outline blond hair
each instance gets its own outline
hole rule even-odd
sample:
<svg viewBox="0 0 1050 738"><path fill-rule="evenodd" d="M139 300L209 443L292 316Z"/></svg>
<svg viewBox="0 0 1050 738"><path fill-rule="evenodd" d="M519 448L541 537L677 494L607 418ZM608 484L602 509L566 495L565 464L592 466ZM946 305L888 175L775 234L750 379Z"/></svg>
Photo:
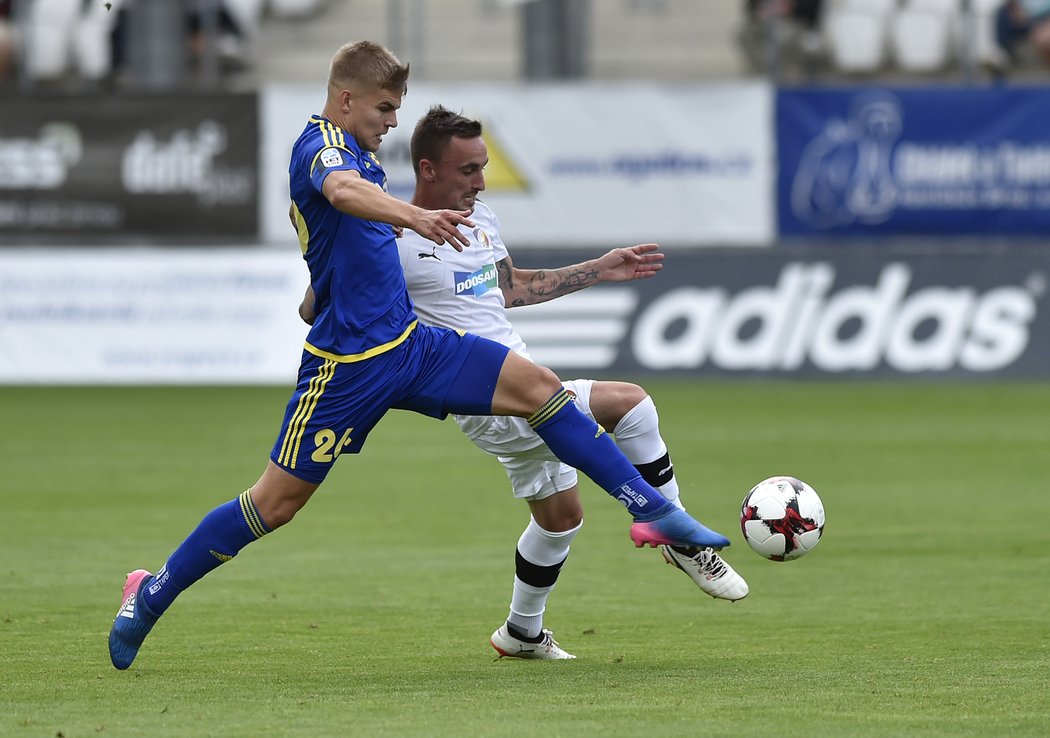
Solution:
<svg viewBox="0 0 1050 738"><path fill-rule="evenodd" d="M385 90L398 91L403 95L407 92L407 80L409 73L409 64L403 64L394 54L384 47L376 43L368 41L359 41L344 45L333 55L328 80L329 93L333 94L354 84Z"/></svg>

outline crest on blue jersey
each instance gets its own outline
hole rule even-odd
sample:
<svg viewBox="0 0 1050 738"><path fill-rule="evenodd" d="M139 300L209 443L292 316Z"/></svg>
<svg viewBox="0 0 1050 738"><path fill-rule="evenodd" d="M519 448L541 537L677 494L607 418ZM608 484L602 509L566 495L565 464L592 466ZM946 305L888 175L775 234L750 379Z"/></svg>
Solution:
<svg viewBox="0 0 1050 738"><path fill-rule="evenodd" d="M329 168L343 165L343 160L342 155L339 149L334 147L330 147L323 150L320 155L320 160L323 166Z"/></svg>
<svg viewBox="0 0 1050 738"><path fill-rule="evenodd" d="M479 296L498 286L498 276L495 264L489 264L472 273L462 272L454 272L454 294Z"/></svg>

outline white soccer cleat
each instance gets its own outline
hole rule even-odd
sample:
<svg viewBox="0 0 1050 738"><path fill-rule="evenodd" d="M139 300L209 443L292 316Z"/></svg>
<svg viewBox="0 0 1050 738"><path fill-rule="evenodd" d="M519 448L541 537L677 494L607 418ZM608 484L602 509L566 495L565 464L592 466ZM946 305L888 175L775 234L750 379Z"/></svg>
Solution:
<svg viewBox="0 0 1050 738"><path fill-rule="evenodd" d="M749 588L745 580L723 559L711 548L691 549L661 545L660 549L666 561L685 572L704 592L713 597L734 601L742 599L748 595Z"/></svg>
<svg viewBox="0 0 1050 738"><path fill-rule="evenodd" d="M528 659L555 660L562 659L575 659L576 656L562 649L552 637L551 631L544 629L541 634L542 640L537 643L521 640L511 635L508 630L505 622L493 634L490 640L492 647L503 657L510 657Z"/></svg>

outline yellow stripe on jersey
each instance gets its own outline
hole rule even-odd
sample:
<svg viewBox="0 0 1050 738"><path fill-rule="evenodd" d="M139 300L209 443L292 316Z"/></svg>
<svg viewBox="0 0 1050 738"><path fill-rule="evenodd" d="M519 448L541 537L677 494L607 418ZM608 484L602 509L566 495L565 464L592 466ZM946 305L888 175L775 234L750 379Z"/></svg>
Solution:
<svg viewBox="0 0 1050 738"><path fill-rule="evenodd" d="M308 248L310 235L308 226L297 206L293 201L292 207L293 220L302 253L305 254Z"/></svg>
<svg viewBox="0 0 1050 738"><path fill-rule="evenodd" d="M340 363L353 363L371 358L394 348L405 341L418 324L418 321L413 321L398 338L391 341L369 349L361 353L344 355L334 354L318 348L307 342L304 347L306 351L321 358Z"/></svg>
<svg viewBox="0 0 1050 738"><path fill-rule="evenodd" d="M526 420L531 427L535 428L548 420L566 405L572 401L572 396L564 388L548 400L545 404Z"/></svg>
<svg viewBox="0 0 1050 738"><path fill-rule="evenodd" d="M251 499L250 490L247 490L238 497L243 515L252 533L256 538L260 538L267 533L267 529L262 522L261 518Z"/></svg>
<svg viewBox="0 0 1050 738"><path fill-rule="evenodd" d="M325 145L315 156L311 162L309 172L313 172L316 166L317 160L324 151L330 148L337 148L347 153L351 159L357 159L356 155L347 147L343 131L326 120L315 118L311 118L310 122L318 124Z"/></svg>
<svg viewBox="0 0 1050 738"><path fill-rule="evenodd" d="M317 398L322 394L327 383L334 374L335 362L329 360L320 366L317 373L310 381L307 392L300 396L297 407L289 422L278 458L278 463L294 470L296 456L306 424L316 405Z"/></svg>

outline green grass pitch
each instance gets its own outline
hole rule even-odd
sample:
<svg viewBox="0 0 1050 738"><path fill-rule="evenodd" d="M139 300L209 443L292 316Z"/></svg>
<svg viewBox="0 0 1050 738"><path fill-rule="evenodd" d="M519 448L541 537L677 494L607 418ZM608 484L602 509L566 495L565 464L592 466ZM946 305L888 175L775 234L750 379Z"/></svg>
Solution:
<svg viewBox="0 0 1050 738"><path fill-rule="evenodd" d="M511 499L501 467L469 444L451 424L394 412L374 432L361 456L345 458L295 522L248 548L183 595L153 632L130 671L110 667L105 641L126 570L155 569L207 511L254 483L269 452L288 391L283 388L0 388L0 736L703 736L1050 736L1050 384L701 383L647 382L660 410L687 506L695 516L733 539L726 558L750 581L751 595L737 604L711 600L652 550L632 548L626 512L588 481L582 487L587 519L548 607L547 622L576 662L497 661L486 639L507 613L515 542L527 519L526 506ZM793 474L811 483L823 497L829 521L816 551L796 562L768 563L746 548L738 526L739 503L752 484L772 474Z"/></svg>

